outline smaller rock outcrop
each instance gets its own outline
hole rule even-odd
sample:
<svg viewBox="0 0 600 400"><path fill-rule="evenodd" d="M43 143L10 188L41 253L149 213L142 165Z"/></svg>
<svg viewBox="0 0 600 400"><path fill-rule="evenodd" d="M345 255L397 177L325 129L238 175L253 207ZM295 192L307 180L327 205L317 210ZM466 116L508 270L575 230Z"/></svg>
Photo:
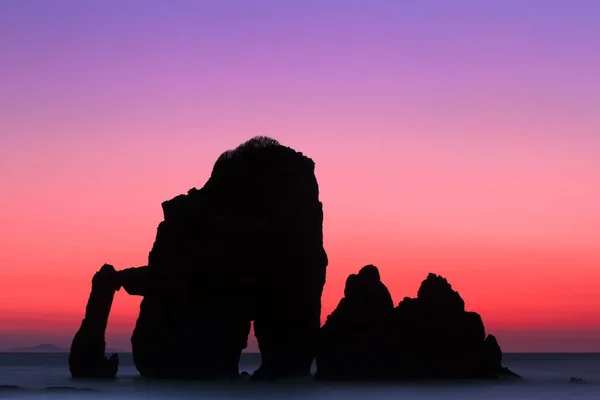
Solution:
<svg viewBox="0 0 600 400"><path fill-rule="evenodd" d="M334 312L330 315L322 329L319 351L317 355L317 379L354 379L489 378L501 376L517 376L502 366L502 353L495 336L486 336L482 319L477 313L465 311L465 304L462 298L443 277L430 273L420 286L416 298L405 297L395 308L387 288L381 281L377 268L369 265L349 277L346 283L345 295Z"/></svg>
<svg viewBox="0 0 600 400"><path fill-rule="evenodd" d="M321 338L317 356L317 378L340 379L349 379L374 378L380 376L385 369L383 355L384 349L378 347L382 344L380 340L386 333L394 307L392 298L388 290L381 281L378 270L375 266L369 265L362 268L358 274L352 274L347 278L344 295L334 312L330 315L321 330Z"/></svg>
<svg viewBox="0 0 600 400"><path fill-rule="evenodd" d="M571 377L569 381L569 383L574 384L584 384L588 382L583 379L584 378L576 377Z"/></svg>
<svg viewBox="0 0 600 400"><path fill-rule="evenodd" d="M115 292L121 288L117 272L112 265L105 264L94 276L92 280L92 290L86 308L85 317L72 342L69 357L69 368L73 378L107 378L116 376L119 361L118 354L113 354L109 358L105 357L105 332Z"/></svg>

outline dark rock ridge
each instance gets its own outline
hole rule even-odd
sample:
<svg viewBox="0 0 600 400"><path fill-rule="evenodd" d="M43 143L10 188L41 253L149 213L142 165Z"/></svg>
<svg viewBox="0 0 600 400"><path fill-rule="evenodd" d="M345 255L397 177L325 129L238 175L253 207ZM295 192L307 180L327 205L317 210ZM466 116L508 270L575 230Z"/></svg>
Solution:
<svg viewBox="0 0 600 400"><path fill-rule="evenodd" d="M502 366L502 353L495 336L486 335L481 317L477 313L465 311L464 300L443 277L430 273L420 286L416 298L405 297L395 308L387 288L381 281L377 268L370 265L362 268L357 275L351 274L346 282L344 297L323 326L317 356L317 379L400 379L423 378L491 378L516 375Z"/></svg>
<svg viewBox="0 0 600 400"><path fill-rule="evenodd" d="M256 137L219 157L207 182L202 189L193 189L162 204L164 219L158 226L156 239L149 256L147 276L138 320L132 338L133 358L141 375L150 377L207 379L239 376L238 364L241 351L245 348L252 321L262 357L262 362L253 379L272 379L308 375L315 354L320 323L321 298L327 262L322 233L323 214L313 160L266 137Z"/></svg>
<svg viewBox="0 0 600 400"><path fill-rule="evenodd" d="M106 378L115 377L118 369L119 359L118 354L112 354L109 358L105 357L105 333L115 292L122 287L130 294L141 294L145 279L144 278L147 267L131 268L120 271L116 271L112 265L106 264L92 278L92 290L86 308L85 317L72 342L69 354L69 368L73 378Z"/></svg>

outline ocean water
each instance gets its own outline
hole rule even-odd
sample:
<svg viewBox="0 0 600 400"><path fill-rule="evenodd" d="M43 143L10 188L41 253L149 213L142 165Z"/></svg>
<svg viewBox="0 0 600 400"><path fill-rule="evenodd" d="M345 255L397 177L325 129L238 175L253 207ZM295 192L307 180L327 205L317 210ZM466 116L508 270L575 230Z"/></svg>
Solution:
<svg viewBox="0 0 600 400"><path fill-rule="evenodd" d="M600 354L504 354L504 364L523 377L523 381L496 380L492 381L413 382L383 383L356 383L316 382L312 380L304 380L280 382L192 382L147 380L138 376L130 354L120 354L121 360L118 377L113 380L74 380L70 378L67 363L68 354L60 353L49 354L31 353L0 353L0 398L35 399L69 399L100 398L127 399L218 399L230 400L243 399L343 399L347 400L362 399L536 399L542 400L567 399L589 399L600 400ZM240 364L241 370L251 372L260 364L260 356L255 354L244 354ZM586 383L578 384L568 383L572 376L584 378Z"/></svg>

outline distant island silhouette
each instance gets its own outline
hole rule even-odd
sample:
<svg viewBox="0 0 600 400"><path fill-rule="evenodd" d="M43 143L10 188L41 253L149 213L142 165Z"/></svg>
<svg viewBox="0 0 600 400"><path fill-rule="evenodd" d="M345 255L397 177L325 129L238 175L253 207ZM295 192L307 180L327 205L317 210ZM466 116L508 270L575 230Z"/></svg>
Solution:
<svg viewBox="0 0 600 400"><path fill-rule="evenodd" d="M17 352L28 353L32 352L43 353L68 353L70 350L70 348L64 348L57 346L53 344L43 343L45 344L34 345L36 346L23 347L13 348L7 351L12 352ZM107 348L104 351L109 352L127 353L127 351L119 349Z"/></svg>
<svg viewBox="0 0 600 400"><path fill-rule="evenodd" d="M143 297L132 341L134 363L142 376L156 378L219 379L240 377L239 362L253 322L261 356L261 365L250 377L254 380L270 380L309 376L312 363L316 359L317 370L315 378L323 380L352 379L494 378L518 376L502 366L502 352L494 336L486 334L482 319L477 313L466 311L464 301L444 277L430 273L422 283L416 298L406 298L396 305L380 277L377 267L369 264L348 277L343 299L321 328L320 322L321 300L328 260L323 244L323 206L320 200L314 162L306 156L267 137L255 137L218 157L209 180L200 190L195 188L162 204L164 219L160 224L146 266L118 271L107 263L94 275L84 319L72 342L69 357L69 368L73 377L113 377L117 374L119 359L116 353L106 358L105 333L115 292L123 288L129 294Z"/></svg>

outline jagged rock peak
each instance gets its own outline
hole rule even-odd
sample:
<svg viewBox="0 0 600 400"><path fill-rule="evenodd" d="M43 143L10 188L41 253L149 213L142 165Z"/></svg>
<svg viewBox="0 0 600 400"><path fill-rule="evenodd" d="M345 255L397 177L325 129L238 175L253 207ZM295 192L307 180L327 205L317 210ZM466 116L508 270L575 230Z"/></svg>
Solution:
<svg viewBox="0 0 600 400"><path fill-rule="evenodd" d="M267 147L284 147L276 140L272 138L265 136L256 136L241 144L235 148L227 150L221 154L218 160L223 161L221 160L230 159L236 157L255 150Z"/></svg>
<svg viewBox="0 0 600 400"><path fill-rule="evenodd" d="M314 179L315 164L313 160L291 148L283 145L274 139L263 136L257 136L243 143L234 149L227 150L221 154L215 163L209 180L204 188L208 189L223 182L229 182L233 180L245 181L249 179L253 181L258 180L256 185L264 185L265 179L270 182L310 181ZM306 183L301 185L306 187L311 186L311 190L317 190L318 197L318 189L315 184Z"/></svg>
<svg viewBox="0 0 600 400"><path fill-rule="evenodd" d="M265 136L256 136L239 145L236 148L227 150L220 155L215 164L215 168L228 161L245 160L250 157L253 157L259 154L264 158L266 153L283 155L287 157L294 156L310 161L314 165L312 161L302 153L283 145L278 141L272 138Z"/></svg>
<svg viewBox="0 0 600 400"><path fill-rule="evenodd" d="M369 278L378 281L380 281L380 274L378 268L375 266L370 264L365 266L360 270L358 275L365 278Z"/></svg>
<svg viewBox="0 0 600 400"><path fill-rule="evenodd" d="M448 309L459 312L465 312L465 307L464 302L459 293L453 289L451 285L446 278L433 273L429 273L426 279L422 283L418 291L418 298L421 303L437 308Z"/></svg>
<svg viewBox="0 0 600 400"><path fill-rule="evenodd" d="M347 278L344 292L345 298L351 301L358 301L364 305L369 304L379 307L393 309L393 302L388 290L385 285L381 282L379 271L377 267L373 265L366 265L356 274L352 274Z"/></svg>
<svg viewBox="0 0 600 400"><path fill-rule="evenodd" d="M349 275L346 281L344 293L346 298L363 297L368 288L382 283L381 282L379 271L376 266L370 264L361 268L358 273Z"/></svg>

